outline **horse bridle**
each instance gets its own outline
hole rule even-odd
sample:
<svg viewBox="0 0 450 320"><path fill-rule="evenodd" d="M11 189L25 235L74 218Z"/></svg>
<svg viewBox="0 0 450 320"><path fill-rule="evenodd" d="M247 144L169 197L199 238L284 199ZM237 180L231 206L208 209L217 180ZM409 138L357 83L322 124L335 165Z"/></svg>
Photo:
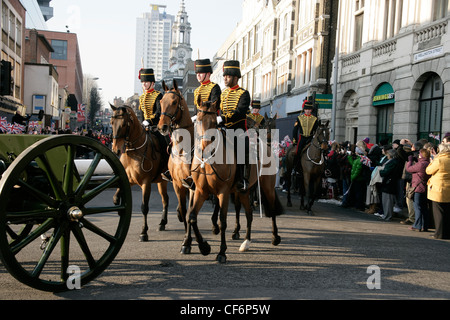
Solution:
<svg viewBox="0 0 450 320"><path fill-rule="evenodd" d="M123 109L127 110L125 111L127 116L126 129L125 134L121 136L120 135L116 135L111 138L115 139L125 138L125 139L127 142L130 130L131 124L133 121L133 120L128 111L129 110L125 108L121 108L123 111ZM112 116L111 119L123 119L125 116L125 114L122 114L118 116Z"/></svg>
<svg viewBox="0 0 450 320"><path fill-rule="evenodd" d="M170 114L166 112L163 112L160 114L169 118L171 122L171 126L173 127L173 123L177 120L177 118L179 111L183 111L183 107L181 104L182 99L183 101L183 97L177 92L172 91L168 91L164 94L173 94L177 96L180 99L177 107L174 114Z"/></svg>

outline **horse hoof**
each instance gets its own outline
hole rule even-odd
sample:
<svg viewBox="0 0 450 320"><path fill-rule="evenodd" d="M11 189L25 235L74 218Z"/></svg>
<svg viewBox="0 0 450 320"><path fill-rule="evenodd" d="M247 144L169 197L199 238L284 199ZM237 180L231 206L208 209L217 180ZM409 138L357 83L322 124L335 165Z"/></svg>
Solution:
<svg viewBox="0 0 450 320"><path fill-rule="evenodd" d="M307 211L307 215L311 216L315 216L315 214L311 211Z"/></svg>
<svg viewBox="0 0 450 320"><path fill-rule="evenodd" d="M166 229L165 230L165 225L159 225L158 229L156 230L159 231L165 231Z"/></svg>
<svg viewBox="0 0 450 320"><path fill-rule="evenodd" d="M201 243L199 243L199 247L201 254L205 256L210 254L211 250L211 248L209 244L205 241Z"/></svg>
<svg viewBox="0 0 450 320"><path fill-rule="evenodd" d="M274 236L272 241L272 245L276 246L281 243L281 237L279 236Z"/></svg>
<svg viewBox="0 0 450 320"><path fill-rule="evenodd" d="M218 226L213 226L212 231L213 234L215 235L219 234L220 230Z"/></svg>
<svg viewBox="0 0 450 320"><path fill-rule="evenodd" d="M251 241L249 240L245 240L241 245L239 249L240 252L245 252L249 250L250 248Z"/></svg>
<svg viewBox="0 0 450 320"><path fill-rule="evenodd" d="M177 215L179 222L184 222L184 220L182 214L178 212Z"/></svg>
<svg viewBox="0 0 450 320"><path fill-rule="evenodd" d="M216 260L217 262L222 264L225 263L226 263L227 257L226 259L226 255L224 255L218 254L216 258Z"/></svg>
<svg viewBox="0 0 450 320"><path fill-rule="evenodd" d="M240 235L239 232L235 232L237 233L233 233L232 236L232 240L239 240L240 239Z"/></svg>
<svg viewBox="0 0 450 320"><path fill-rule="evenodd" d="M182 246L181 251L180 250L181 254L190 254L191 252L191 247L189 246Z"/></svg>
<svg viewBox="0 0 450 320"><path fill-rule="evenodd" d="M139 238L139 241L142 242L148 242L148 235L146 234L141 234Z"/></svg>

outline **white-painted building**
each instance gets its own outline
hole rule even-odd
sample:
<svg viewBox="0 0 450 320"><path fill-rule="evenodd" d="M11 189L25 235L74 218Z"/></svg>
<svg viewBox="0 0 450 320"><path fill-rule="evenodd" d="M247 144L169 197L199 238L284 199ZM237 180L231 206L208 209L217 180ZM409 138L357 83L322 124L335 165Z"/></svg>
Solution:
<svg viewBox="0 0 450 320"><path fill-rule="evenodd" d="M442 137L446 132L450 132L450 68L449 0L340 0L339 53L336 118L336 140L341 141L348 140L352 142L369 137L371 142L407 138L414 142L422 138L438 143L432 136Z"/></svg>
<svg viewBox="0 0 450 320"><path fill-rule="evenodd" d="M332 31L332 25L336 18L332 13L332 7L337 13L337 6L335 1L301 0L297 1L281 0L244 0L242 8L244 18L234 30L230 30L230 35L216 55L213 80L223 87L222 68L224 60L240 60L242 77L240 85L249 91L252 99L261 101L261 113L271 115L277 114L279 127L285 130L280 135L291 134L295 119L302 109L303 100L314 95L323 95L320 100L325 100L331 93L330 79L332 74L332 65L330 61L334 56L335 44L335 35ZM321 104L318 113L321 118L330 118L331 113L330 104Z"/></svg>

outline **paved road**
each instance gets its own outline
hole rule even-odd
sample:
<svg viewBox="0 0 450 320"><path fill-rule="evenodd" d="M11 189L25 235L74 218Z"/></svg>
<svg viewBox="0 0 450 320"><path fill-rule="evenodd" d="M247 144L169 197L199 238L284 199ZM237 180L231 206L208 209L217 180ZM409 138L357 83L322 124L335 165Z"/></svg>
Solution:
<svg viewBox="0 0 450 320"><path fill-rule="evenodd" d="M25 286L14 280L0 264L0 299L19 300L79 300L127 299L140 300L197 300L247 299L256 300L272 299L281 300L306 299L450 299L450 241L436 240L430 238L431 233L412 232L396 221L387 223L380 221L375 217L328 203L315 204L315 216L308 216L298 210L298 200L294 199L294 206L277 220L282 242L277 248L271 245L271 223L269 218L259 218L259 212L255 212L253 239L251 250L245 254L238 251L241 241L231 241L231 232L234 226L234 218L229 214L227 264L221 265L214 261L220 245L219 236L212 235L210 219L211 205L207 203L201 213L199 223L204 236L213 248L210 256L202 256L195 246L189 256L179 254L184 228L175 215L175 196L171 193L171 207L167 232L155 232L159 219L161 205L156 192L152 193L152 213L149 220L151 225L150 242L140 243L138 239L142 221L139 211L139 191L134 189L134 206L132 222L127 239L119 255L103 274L80 290L56 294L38 291ZM286 200L284 193L279 194L284 204Z"/></svg>

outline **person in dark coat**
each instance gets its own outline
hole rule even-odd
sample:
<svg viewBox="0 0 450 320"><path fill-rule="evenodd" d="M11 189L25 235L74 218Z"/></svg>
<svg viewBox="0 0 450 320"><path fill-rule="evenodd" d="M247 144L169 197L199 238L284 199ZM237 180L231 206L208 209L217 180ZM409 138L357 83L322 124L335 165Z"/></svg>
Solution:
<svg viewBox="0 0 450 320"><path fill-rule="evenodd" d="M398 180L401 179L403 164L403 162L398 159L398 155L396 149L391 149L387 151L387 156L388 160L385 165L383 170L380 171L380 176L383 178L381 186L382 197L383 215L377 215L382 219L389 222L392 217L393 213L393 209L396 197L397 191Z"/></svg>
<svg viewBox="0 0 450 320"><path fill-rule="evenodd" d="M419 152L418 162L414 163L414 156L410 155L406 164L406 170L412 174L411 186L414 190L414 206L415 220L414 225L409 228L410 230L427 231L428 227L428 215L427 190L427 183L430 176L426 173L426 169L430 162L430 152L425 149L421 149Z"/></svg>

